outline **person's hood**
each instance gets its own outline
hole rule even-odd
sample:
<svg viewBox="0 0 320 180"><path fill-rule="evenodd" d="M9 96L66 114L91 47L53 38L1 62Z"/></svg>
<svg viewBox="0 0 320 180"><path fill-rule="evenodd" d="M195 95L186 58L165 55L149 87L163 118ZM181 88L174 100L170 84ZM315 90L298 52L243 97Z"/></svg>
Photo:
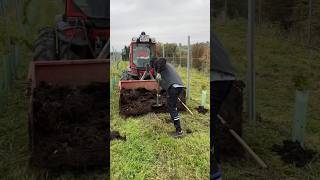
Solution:
<svg viewBox="0 0 320 180"><path fill-rule="evenodd" d="M221 72L229 74L234 75L234 69L231 63L227 52L224 48L222 44L214 33L211 33L211 57L210 70L213 71Z"/></svg>

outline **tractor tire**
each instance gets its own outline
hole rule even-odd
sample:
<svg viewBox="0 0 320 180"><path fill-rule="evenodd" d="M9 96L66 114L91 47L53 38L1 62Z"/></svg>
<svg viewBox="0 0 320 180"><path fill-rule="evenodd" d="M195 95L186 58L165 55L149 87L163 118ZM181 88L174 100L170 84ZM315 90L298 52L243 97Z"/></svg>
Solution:
<svg viewBox="0 0 320 180"><path fill-rule="evenodd" d="M44 60L48 61L57 60L58 58L56 52L56 34L55 29L51 27L46 27L48 28L41 29L39 32L38 38L37 39L34 43L33 52L33 61L37 61Z"/></svg>

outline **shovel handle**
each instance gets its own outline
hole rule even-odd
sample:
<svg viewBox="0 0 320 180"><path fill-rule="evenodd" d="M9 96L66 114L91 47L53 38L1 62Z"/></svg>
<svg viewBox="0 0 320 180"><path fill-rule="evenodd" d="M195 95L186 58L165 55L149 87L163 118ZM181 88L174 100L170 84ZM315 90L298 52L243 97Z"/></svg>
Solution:
<svg viewBox="0 0 320 180"><path fill-rule="evenodd" d="M230 133L240 144L249 154L262 168L266 168L268 167L264 161L257 155L243 139L232 129L228 128L228 129ZM227 122L219 115L218 114L218 118L222 124L226 126L227 124Z"/></svg>
<svg viewBox="0 0 320 180"><path fill-rule="evenodd" d="M193 117L194 114L193 113L187 106L179 97L178 99L181 103L188 111Z"/></svg>

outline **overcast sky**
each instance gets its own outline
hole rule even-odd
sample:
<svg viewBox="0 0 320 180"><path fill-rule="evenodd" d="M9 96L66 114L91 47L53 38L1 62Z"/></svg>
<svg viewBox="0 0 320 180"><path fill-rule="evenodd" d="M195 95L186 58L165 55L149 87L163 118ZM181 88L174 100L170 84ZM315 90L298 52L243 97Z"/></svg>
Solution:
<svg viewBox="0 0 320 180"><path fill-rule="evenodd" d="M125 45L129 45L131 38L139 35L143 31L144 31L159 42L169 43L173 42L178 43L187 44L187 36L191 35L191 43L198 42L205 42L210 40L210 0L110 0L111 16L111 46L120 51Z"/></svg>

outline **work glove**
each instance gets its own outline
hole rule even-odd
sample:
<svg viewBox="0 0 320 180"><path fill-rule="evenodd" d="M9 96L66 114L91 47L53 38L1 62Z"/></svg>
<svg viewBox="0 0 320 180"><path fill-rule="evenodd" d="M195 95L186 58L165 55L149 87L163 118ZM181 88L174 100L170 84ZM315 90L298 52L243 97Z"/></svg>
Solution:
<svg viewBox="0 0 320 180"><path fill-rule="evenodd" d="M161 81L161 74L159 73L157 73L156 78L157 81Z"/></svg>

